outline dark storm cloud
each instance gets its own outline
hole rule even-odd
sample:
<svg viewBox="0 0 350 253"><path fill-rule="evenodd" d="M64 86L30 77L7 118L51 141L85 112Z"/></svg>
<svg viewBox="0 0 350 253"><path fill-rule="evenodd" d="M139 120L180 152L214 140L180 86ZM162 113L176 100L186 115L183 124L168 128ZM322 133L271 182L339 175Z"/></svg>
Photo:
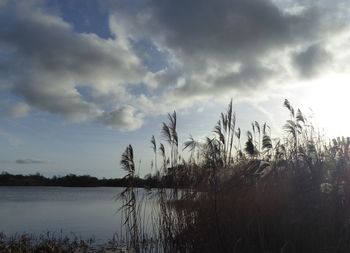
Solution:
<svg viewBox="0 0 350 253"><path fill-rule="evenodd" d="M331 62L332 58L331 54L319 45L315 44L310 46L306 49L298 53L294 54L293 61L301 77L306 78L310 78L316 76L326 67L331 68Z"/></svg>

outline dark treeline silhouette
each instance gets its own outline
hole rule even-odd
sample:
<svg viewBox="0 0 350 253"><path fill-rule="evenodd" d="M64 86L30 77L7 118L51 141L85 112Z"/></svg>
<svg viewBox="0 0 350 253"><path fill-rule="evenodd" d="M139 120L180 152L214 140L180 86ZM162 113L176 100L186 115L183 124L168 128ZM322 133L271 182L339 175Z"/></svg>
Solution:
<svg viewBox="0 0 350 253"><path fill-rule="evenodd" d="M131 184L136 187L151 188L159 187L159 183L155 177L148 177L144 179L137 177L130 178L100 179L87 175L78 175L70 174L62 177L54 176L52 178L48 178L38 173L31 175L15 175L5 172L0 173L0 186L51 186L74 187L124 187Z"/></svg>

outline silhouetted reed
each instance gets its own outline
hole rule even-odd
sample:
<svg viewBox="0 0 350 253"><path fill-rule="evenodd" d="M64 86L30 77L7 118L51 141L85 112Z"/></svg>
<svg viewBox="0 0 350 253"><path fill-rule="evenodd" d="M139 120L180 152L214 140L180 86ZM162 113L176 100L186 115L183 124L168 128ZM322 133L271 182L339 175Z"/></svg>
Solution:
<svg viewBox="0 0 350 253"><path fill-rule="evenodd" d="M157 180L160 187L155 195L158 210L152 218L152 237L157 246L142 252L281 252L350 252L350 138L337 138L330 141L321 136L299 109L295 110L287 99L284 104L289 113L289 118L284 126L285 137L272 138L270 127L265 123L252 122L252 129L247 131L246 145L241 145L242 139L241 130L237 125L231 101L226 112L222 113L213 131L215 136L200 142L192 138L184 143L184 149L190 152L188 160L181 159L178 136L176 130L177 119L175 112L169 116L169 123L163 123L161 136L169 145L170 157L166 157L166 147L159 143L163 164L160 170L155 172L153 176ZM129 226L130 232L138 241L131 244L134 248L141 243L137 226ZM151 141L156 161L156 140L153 135ZM129 210L128 223L132 217ZM127 204L125 210L130 208Z"/></svg>

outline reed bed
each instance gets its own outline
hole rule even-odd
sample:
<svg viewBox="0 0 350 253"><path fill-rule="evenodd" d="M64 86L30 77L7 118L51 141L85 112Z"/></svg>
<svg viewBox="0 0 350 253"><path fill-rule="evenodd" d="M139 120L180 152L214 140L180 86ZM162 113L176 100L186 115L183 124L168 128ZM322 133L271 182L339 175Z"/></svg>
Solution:
<svg viewBox="0 0 350 253"><path fill-rule="evenodd" d="M157 164L155 173L148 176L158 182L159 189L153 197L157 199L158 210L152 220L152 237L157 246L150 249L142 248L139 230L143 219L137 219L142 212L138 208L132 185L125 190L124 207L127 229L130 239L129 247L138 252L270 252L282 253L291 252L350 252L350 138L341 137L330 140L320 134L299 109L295 109L287 99L283 104L289 114L283 128L285 135L274 139L267 123L252 122L252 128L246 132L246 139L237 124L231 100L226 111L221 114L213 131L215 136L198 141L191 137L180 150L178 136L176 129L177 121L176 112L168 115L168 122L162 123L161 138L166 144L159 143L159 148L153 135L151 141L154 158L153 165ZM122 157L122 166L129 176L135 176L131 170L130 144ZM182 158L185 151L189 152L187 161ZM157 162L157 153L160 158L161 163Z"/></svg>

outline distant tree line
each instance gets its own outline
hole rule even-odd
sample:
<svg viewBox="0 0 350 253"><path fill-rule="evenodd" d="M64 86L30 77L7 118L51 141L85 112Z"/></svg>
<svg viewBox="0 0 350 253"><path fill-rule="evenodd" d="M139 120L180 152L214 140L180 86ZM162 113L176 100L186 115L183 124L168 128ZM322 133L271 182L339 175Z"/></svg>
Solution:
<svg viewBox="0 0 350 253"><path fill-rule="evenodd" d="M51 186L74 187L124 187L131 184L135 187L154 188L159 187L160 181L155 177L148 176L144 179L137 177L130 178L100 179L87 175L79 175L69 174L65 176L54 176L50 178L44 176L38 173L30 175L14 175L7 172L2 172L0 175L0 186Z"/></svg>

